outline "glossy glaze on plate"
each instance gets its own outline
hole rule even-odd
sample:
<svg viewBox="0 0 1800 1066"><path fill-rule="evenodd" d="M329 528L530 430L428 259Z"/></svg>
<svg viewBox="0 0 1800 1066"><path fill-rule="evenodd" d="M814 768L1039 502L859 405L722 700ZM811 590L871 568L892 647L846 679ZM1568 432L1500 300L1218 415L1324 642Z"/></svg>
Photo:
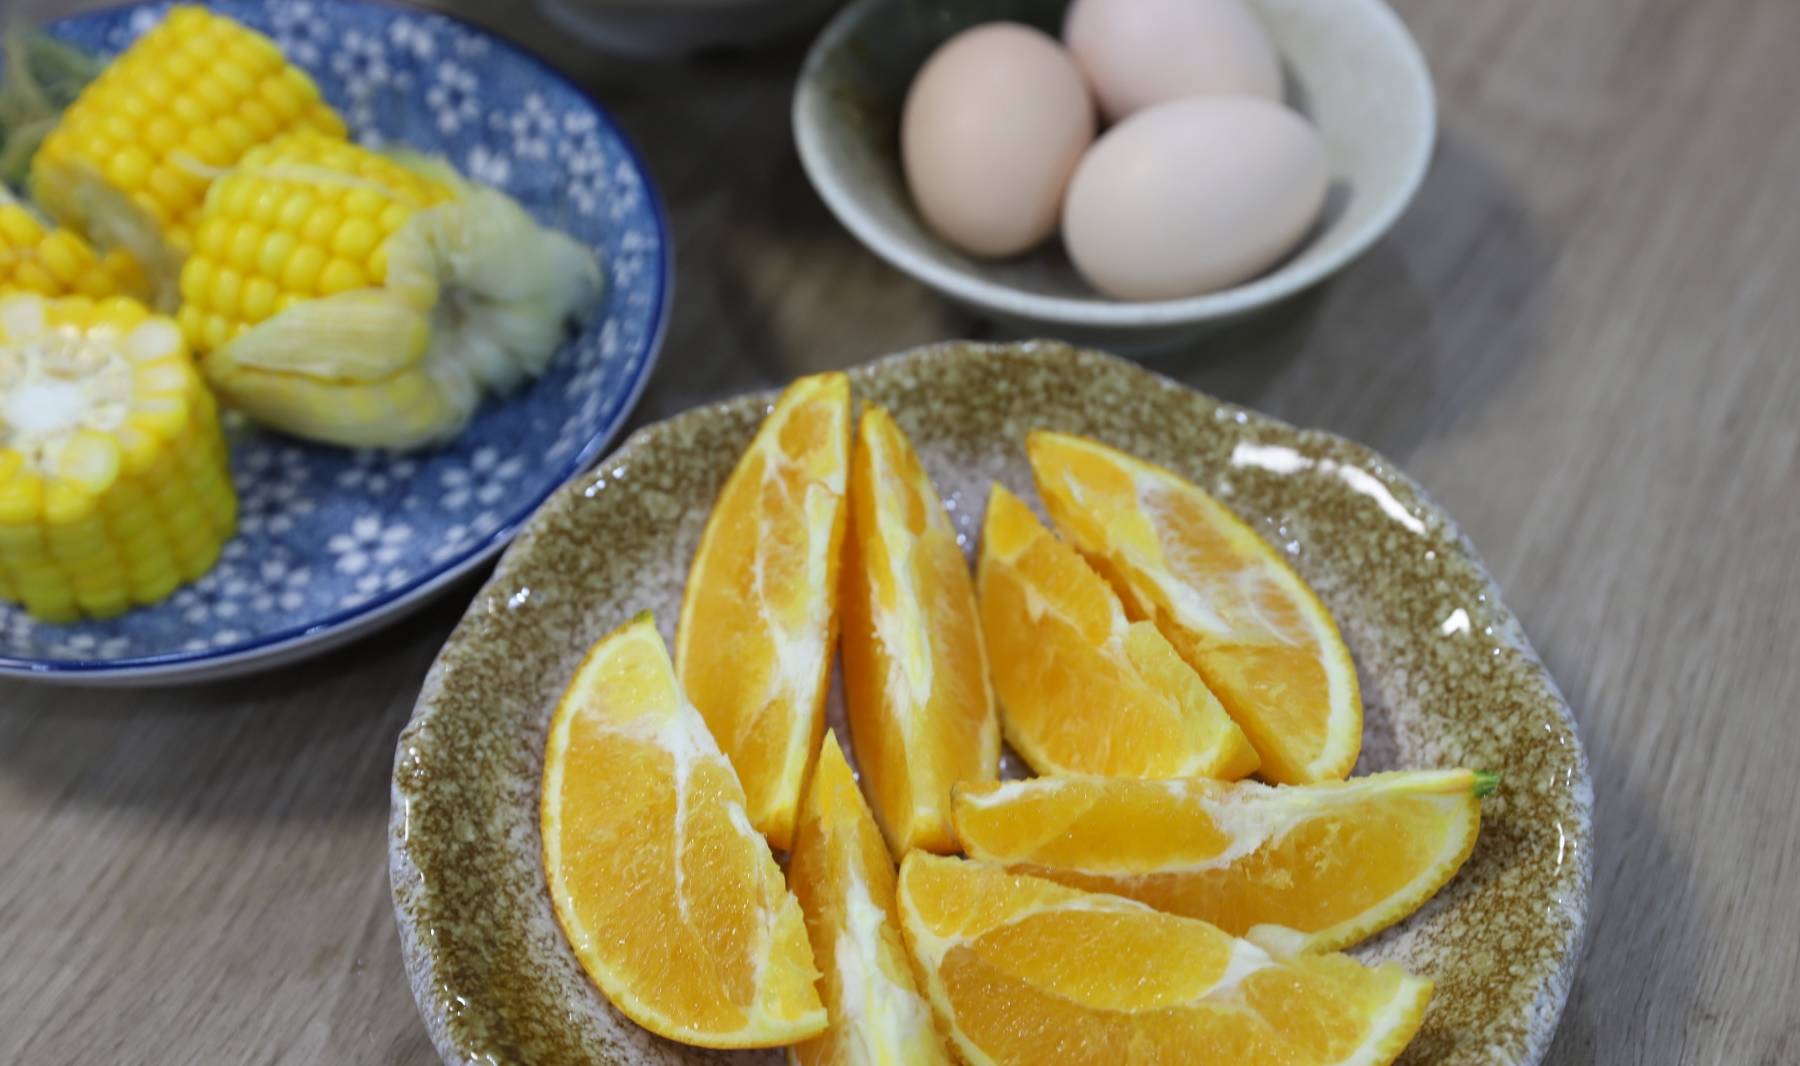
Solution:
<svg viewBox="0 0 1800 1066"><path fill-rule="evenodd" d="M1422 1032L1401 1061L1410 1064L1534 1064L1547 1048L1579 954L1591 868L1591 784L1569 711L1466 540L1409 479L1363 447L1220 403L1119 360L1046 342L1018 346L942 345L916 350L852 372L859 399L884 403L915 442L971 553L992 480L1034 500L1022 439L1035 426L1089 434L1190 476L1228 502L1289 557L1334 612L1358 664L1367 715L1360 771L1466 765L1501 772L1500 792L1484 801L1481 839L1462 873L1422 911L1352 954L1398 961L1438 983ZM764 394L697 410L640 431L592 473L559 492L526 527L435 663L397 752L390 843L396 908L411 985L434 1042L448 1063L607 1064L780 1061L779 1054L698 1052L651 1037L616 1015L585 977L557 928L540 868L536 802L545 726L565 681L590 642L641 610L652 609L671 638L686 569L714 496L771 400Z"/></svg>
<svg viewBox="0 0 1800 1066"><path fill-rule="evenodd" d="M466 432L447 448L404 457L315 446L239 424L230 427L233 477L240 499L239 531L213 572L163 602L106 622L40 625L16 608L0 603L0 672L95 683L198 678L290 659L328 646L403 610L495 553L543 497L596 456L624 420L648 376L667 312L668 254L660 207L632 150L606 115L561 76L496 39L441 15L349 0L220 0L211 7L270 35L293 61L307 70L365 144L406 146L445 156L471 176L504 188L541 219L595 246L608 286L591 322L556 356L546 376L501 400L487 400ZM51 33L97 55L114 55L163 18L168 3L113 8L53 23Z"/></svg>

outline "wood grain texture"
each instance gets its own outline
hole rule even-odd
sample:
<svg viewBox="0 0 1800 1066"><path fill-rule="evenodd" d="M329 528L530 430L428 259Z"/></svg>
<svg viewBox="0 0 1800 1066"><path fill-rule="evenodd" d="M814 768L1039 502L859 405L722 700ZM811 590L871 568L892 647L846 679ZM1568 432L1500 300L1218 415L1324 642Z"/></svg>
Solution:
<svg viewBox="0 0 1800 1066"><path fill-rule="evenodd" d="M1367 442L1406 468L1461 520L1574 706L1593 765L1598 805L1596 876L1586 956L1550 1064L1800 1063L1800 340L1800 64L1800 6L1786 0L1501 0L1479 5L1400 2L1433 65L1442 104L1441 146L1419 200L1393 235L1327 287L1154 366L1206 391ZM84 693L0 684L0 1061L39 1064L121 1062L434 1063L400 969L385 873L385 822L392 744L429 661L468 597L469 586L365 646L258 679L170 692ZM680 264L673 330L639 422L707 400L930 340L989 332L874 260L836 226L800 175L785 117L798 48L651 71L588 57L530 16L507 12L504 30L584 80L636 137L671 204ZM460 0L479 22L500 10Z"/></svg>

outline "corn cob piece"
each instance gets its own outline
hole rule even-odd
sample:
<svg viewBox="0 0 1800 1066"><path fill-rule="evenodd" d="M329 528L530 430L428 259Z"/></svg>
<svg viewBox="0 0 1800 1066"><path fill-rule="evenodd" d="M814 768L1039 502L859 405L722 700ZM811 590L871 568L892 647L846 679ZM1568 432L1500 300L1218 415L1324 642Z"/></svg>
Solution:
<svg viewBox="0 0 1800 1066"><path fill-rule="evenodd" d="M382 283L387 277L387 241L421 209L453 198L450 186L409 170L389 157L333 139L304 134L249 152L238 169L219 180L201 215L194 248L180 275L182 302L178 318L196 352L216 350L275 314L307 300ZM421 306L428 307L437 294L424 291L416 295Z"/></svg>
<svg viewBox="0 0 1800 1066"><path fill-rule="evenodd" d="M298 134L249 152L237 170L214 187L199 218L195 247L182 272L180 321L220 397L263 422L296 436L349 446L403 449L443 442L466 426L484 391L498 394L543 371L560 343L569 317L598 300L601 273L590 249L540 225L503 193L468 182L442 163L380 154L327 136Z"/></svg>
<svg viewBox="0 0 1800 1066"><path fill-rule="evenodd" d="M150 283L139 264L122 248L100 253L72 230L47 226L28 208L0 192L0 292L26 291L48 296L80 295L97 298L121 294L144 300L150 295Z"/></svg>
<svg viewBox="0 0 1800 1066"><path fill-rule="evenodd" d="M32 163L34 197L58 222L84 233L102 247L128 247L153 273L176 270L191 244L195 218L215 175L237 163L249 149L300 129L342 137L346 128L307 75L286 62L272 41L230 19L193 6L179 6L108 66L75 100L43 142Z"/></svg>
<svg viewBox="0 0 1800 1066"><path fill-rule="evenodd" d="M236 509L215 402L194 368L177 324L126 297L60 299L17 293L0 297L0 597L49 622L116 615L135 605L154 603L210 570L234 527Z"/></svg>

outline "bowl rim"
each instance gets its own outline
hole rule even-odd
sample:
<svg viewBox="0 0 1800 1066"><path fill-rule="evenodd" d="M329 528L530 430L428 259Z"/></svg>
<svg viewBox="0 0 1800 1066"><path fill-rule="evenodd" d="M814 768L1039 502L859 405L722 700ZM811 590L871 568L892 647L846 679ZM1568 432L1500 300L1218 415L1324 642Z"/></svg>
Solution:
<svg viewBox="0 0 1800 1066"><path fill-rule="evenodd" d="M1422 51L1396 12L1383 0L1338 0L1337 7L1378 26L1394 48L1397 72L1411 85L1407 97L1421 108L1421 132L1407 157L1401 178L1359 228L1331 252L1312 260L1282 264L1246 283L1193 297L1133 303L1102 297L1060 297L1025 291L936 262L898 239L862 205L862 198L829 158L819 117L829 112L818 83L820 69L870 13L894 0L855 0L832 18L810 47L798 76L790 114L797 148L807 178L838 220L866 247L894 267L945 294L994 313L1072 327L1157 328L1225 318L1270 304L1310 287L1359 257L1392 228L1422 185L1437 141L1437 106L1431 74Z"/></svg>
<svg viewBox="0 0 1800 1066"><path fill-rule="evenodd" d="M600 122L616 137L632 167L638 173L658 239L654 322L645 340L643 364L614 410L543 489L522 501L493 533L405 584L358 605L221 648L198 651L176 651L111 659L44 659L0 654L0 678L84 685L149 684L215 679L249 672L265 664L280 665L330 649L383 622L396 619L498 555L546 500L599 459L635 410L658 363L671 318L675 252L668 215L645 158L614 117L593 94L548 61L499 34L444 11L383 0L333 0L341 5L379 8L413 17L445 19L488 41L493 48L563 84L593 111ZM125 16L142 9L160 7L162 0L130 0L53 19L46 28L83 20Z"/></svg>

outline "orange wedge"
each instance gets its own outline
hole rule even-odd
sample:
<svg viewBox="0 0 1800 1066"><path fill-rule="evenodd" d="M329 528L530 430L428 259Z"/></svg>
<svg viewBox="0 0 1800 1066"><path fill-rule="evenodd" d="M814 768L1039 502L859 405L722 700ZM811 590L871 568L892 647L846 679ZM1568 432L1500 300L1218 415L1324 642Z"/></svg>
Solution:
<svg viewBox="0 0 1800 1066"><path fill-rule="evenodd" d="M956 788L956 827L970 856L1083 889L1126 896L1166 912L1205 920L1229 933L1292 953L1340 950L1408 916L1447 883L1471 854L1480 824L1478 797L1494 788L1494 776L1461 770L1381 773L1343 783L1278 787L1197 779L1158 782L1078 776Z"/></svg>
<svg viewBox="0 0 1800 1066"><path fill-rule="evenodd" d="M1023 502L996 484L987 505L978 576L982 620L1007 737L1014 749L1040 774L1085 773L1163 778L1200 775L1236 779L1256 770L1258 757L1240 729L1152 623L1130 623L1116 595L1079 555L1044 528Z"/></svg>
<svg viewBox="0 0 1800 1066"><path fill-rule="evenodd" d="M647 614L606 636L587 654L555 710L547 741L540 811L544 866L556 914L583 968L620 1012L656 1034L687 1043L716 1048L772 1047L817 1035L828 1020L813 984L817 976L800 907L787 888L765 840L750 826L738 780L693 707L683 698L661 639Z"/></svg>
<svg viewBox="0 0 1800 1066"><path fill-rule="evenodd" d="M779 850L788 848L804 780L823 733L828 674L835 635L839 554L845 525L843 501L848 463L850 395L848 378L839 372L798 379L782 394L724 486L710 516L688 576L675 650L681 683L737 771L747 796L750 820Z"/></svg>
<svg viewBox="0 0 1800 1066"><path fill-rule="evenodd" d="M798 825L788 878L805 914L807 930L823 976L819 988L832 1021L827 1031L790 1049L790 1063L809 1066L951 1066L917 985L894 914L895 874L892 858L833 734L828 732L818 757Z"/></svg>
<svg viewBox="0 0 1800 1066"><path fill-rule="evenodd" d="M959 781L991 781L997 778L1000 741L971 578L956 532L910 442L885 410L870 406L861 416L854 448L849 486L850 514L844 568L842 649L847 713L860 765L878 820L895 855L916 847L939 852L956 851L950 812L950 786Z"/></svg>
<svg viewBox="0 0 1800 1066"><path fill-rule="evenodd" d="M1301 784L1347 777L1360 750L1362 709L1354 665L1326 608L1277 552L1216 499L1172 473L1085 438L1037 430L1028 437L1027 447L1039 491L1055 524L1114 586L1134 617L1153 620L1241 726L1261 758L1261 775L1278 783Z"/></svg>
<svg viewBox="0 0 1800 1066"><path fill-rule="evenodd" d="M970 1066L1055 1063L1059 1066L1189 1066L1201 1063L1279 1063L1285 1066L1381 1066L1394 1060L1420 1026L1432 985L1389 964L1372 969L1336 954L1283 956L1231 936L1200 920L1167 915L1121 897L1087 893L980 863L914 853L900 867L898 906L905 935L939 1022Z"/></svg>

